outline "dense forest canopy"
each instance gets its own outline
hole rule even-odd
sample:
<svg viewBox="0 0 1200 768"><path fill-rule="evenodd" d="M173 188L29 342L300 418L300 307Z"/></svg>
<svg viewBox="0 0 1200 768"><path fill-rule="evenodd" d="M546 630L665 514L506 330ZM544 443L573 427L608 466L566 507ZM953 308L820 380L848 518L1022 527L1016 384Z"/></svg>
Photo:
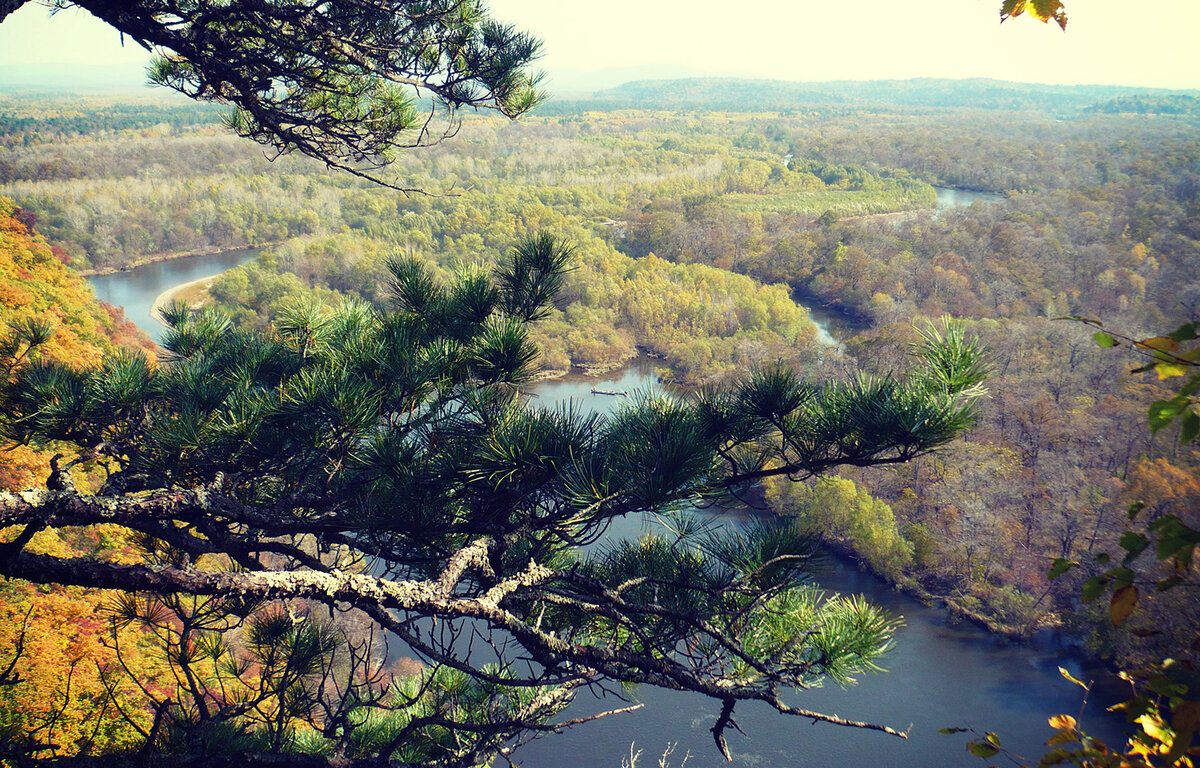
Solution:
<svg viewBox="0 0 1200 768"><path fill-rule="evenodd" d="M233 427L218 396L191 416L182 404L194 367L247 365L234 348L264 338L301 373L381 334L378 317L400 325L393 287L397 253L423 265L416 283L445 286L441 301L463 302L506 268L512 244L531 231L552 231L575 246L575 261L540 320L523 331L546 369L596 370L648 353L664 376L683 383L734 383L755 365L779 360L833 391L862 375L890 376L911 366L904 352L926 320L952 314L984 342L992 372L974 427L939 453L896 466L849 468L804 485L770 481L761 489L771 509L892 581L948 603L960 614L1016 636L1060 626L1091 638L1092 650L1127 660L1186 645L1195 632L1195 595L1183 589L1146 595L1130 622L1113 628L1104 610L1078 601L1079 587L1126 532L1130 502L1142 500L1149 510L1135 526L1174 514L1194 524L1200 485L1193 445L1179 445L1177 424L1152 433L1144 427L1147 406L1170 395L1169 383L1126 375L1134 361L1093 342L1092 329L1054 317L1094 316L1137 337L1196 320L1200 297L1200 159L1196 117L1183 108L1194 95L983 84L910 83L886 103L886 85L821 86L819 102L803 89L761 83L763 103L738 108L715 83L678 87L679 102L647 108L642 98L668 97L664 86L629 86L637 96L558 103L518 124L482 117L451 143L398 157L396 170L420 187L460 189L455 198L406 197L293 157L268 165L255 148L228 136L199 109L77 101L58 122L41 119L55 106L8 98L0 108L0 193L12 198L25 235L36 228L50 240L37 248L79 268L112 270L167 254L266 245L257 262L224 275L209 288L212 304L240 330L211 315L179 322L177 366L143 371L121 361L127 379L174 386L175 400L159 399L141 469L203 453L210 475ZM174 569L181 552L159 527L148 540L81 526L72 538L33 538L39 556L97 557L128 566L143 558ZM119 636L134 668L154 671L157 649L183 646L172 622L145 622L159 605L125 605ZM101 725L96 742L114 748L147 742L113 713L90 720L77 702L60 727L77 736ZM346 636L295 613L287 623L248 618L242 632L276 632L279 641L336 644ZM452 388L421 393L464 408L471 429L489 419L524 427L505 399L470 402ZM350 418L349 403L324 400L329 369L296 386L291 406ZM206 632L227 629L228 606L203 601L165 605L172 616L199 616ZM448 335L468 348L487 334L442 312L439 328L420 330L431 349ZM79 685L93 701L144 702L136 690L80 672ZM838 346L821 345L801 303L818 303L841 319ZM968 207L938 210L933 184L993 193ZM9 643L17 638L32 589L20 585L5 594ZM486 693L431 665L410 678L469 691L456 705ZM463 488L500 474L491 455L467 460ZM1049 585L1043 575L1054 557L1079 561L1083 566ZM716 578L725 561L707 550L685 564ZM212 648L246 660L269 647L237 644ZM526 700L486 692L497 716ZM561 437L575 429L549 416L534 426ZM631 550L604 567L616 575L643 555ZM14 687L21 718L46 718ZM487 572L467 569L463 589L481 589ZM108 627L91 625L81 636L98 649ZM459 374L470 380L487 356L475 356ZM433 728L422 743L436 751L447 744ZM257 376L292 371L262 359ZM493 574L511 573L516 555L504 554ZM99 615L75 608L71 620L82 627ZM227 491L244 505L246 486L233 479ZM949 105L965 92L978 95L969 109ZM49 451L37 457L40 476L50 475ZM398 551L411 530L388 531ZM249 377L240 402L265 380ZM63 387L83 374L59 371Z"/></svg>
<svg viewBox="0 0 1200 768"><path fill-rule="evenodd" d="M568 102L553 102L540 112L548 114L577 107L575 102L601 109L639 108L682 109L747 112L850 108L901 109L905 112L930 109L976 109L1013 112L1040 111L1055 115L1074 115L1098 102L1135 95L1141 98L1180 96L1179 92L1123 86L1084 85L1038 85L980 78L960 79L917 78L906 80L804 82L713 77L666 81L637 81Z"/></svg>
<svg viewBox="0 0 1200 768"><path fill-rule="evenodd" d="M905 462L951 440L972 422L986 369L981 352L955 325L932 329L912 373L820 385L803 381L785 367L766 367L736 387L707 390L696 398L641 397L609 418L526 407L513 387L529 379L536 354L524 326L549 314L572 251L547 235L526 239L490 273L466 270L445 284L417 259L391 260L393 311L348 301L335 310L302 305L283 312L264 333L236 328L218 313L169 310L168 361L154 367L139 355L115 355L88 369L37 361L46 334L15 327L3 405L5 437L21 444L70 446L107 474L95 494L78 492L70 475L54 461L46 492L0 495L3 524L20 529L0 558L5 575L37 582L124 590L112 612L114 629L140 625L163 638L165 659L180 683L165 696L145 690L139 716L122 715L145 739L143 751L203 755L224 739L248 753L313 752L426 765L477 765L546 729L579 688L640 683L704 694L721 706L713 738L728 759L724 733L740 701L763 701L784 714L902 735L889 728L801 708L781 700L778 690L851 679L887 648L893 623L864 602L824 597L802 585L806 541L784 523L745 531L664 533L585 553L613 518L641 511L668 514L686 499L721 496L765 477L810 477L836 468ZM147 565L61 552L34 539L43 530L97 525L112 524L144 549ZM395 682L350 629L363 621L404 641L431 669ZM343 622L283 613L297 601L336 609ZM16 744L17 754L55 752L32 729Z"/></svg>

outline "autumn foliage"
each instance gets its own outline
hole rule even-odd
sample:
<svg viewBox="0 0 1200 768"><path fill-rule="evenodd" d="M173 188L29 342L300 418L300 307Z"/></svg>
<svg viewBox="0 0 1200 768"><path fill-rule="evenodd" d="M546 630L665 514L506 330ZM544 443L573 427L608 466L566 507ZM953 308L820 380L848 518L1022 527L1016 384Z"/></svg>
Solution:
<svg viewBox="0 0 1200 768"><path fill-rule="evenodd" d="M102 592L72 588L45 588L17 580L6 580L0 584L0 671L10 668L0 679L0 740L30 739L57 744L59 754L126 747L134 734L116 707L132 695L126 675L115 675L118 666L103 605L110 598ZM140 348L152 356L153 343L124 317L121 309L97 303L85 280L67 268L43 238L30 228L34 220L5 198L0 198L0 338L27 320L50 321L56 333L42 348L42 359L79 366L97 365L103 355L119 346ZM46 481L52 451L17 444L0 451L0 489L26 489ZM93 528L67 538L43 532L32 545L43 551L62 553L107 552L114 556L127 556L125 542L102 528ZM126 638L126 663L138 667L148 663L132 630ZM79 475L79 483L87 483L86 472Z"/></svg>

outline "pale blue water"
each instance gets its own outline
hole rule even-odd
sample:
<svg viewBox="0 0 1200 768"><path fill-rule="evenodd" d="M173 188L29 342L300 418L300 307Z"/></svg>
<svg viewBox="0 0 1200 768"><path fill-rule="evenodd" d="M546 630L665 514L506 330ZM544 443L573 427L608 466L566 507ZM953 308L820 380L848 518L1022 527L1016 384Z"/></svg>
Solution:
<svg viewBox="0 0 1200 768"><path fill-rule="evenodd" d="M989 202L995 202L1005 199L1002 195L983 191L954 189L934 186L937 196L937 208L939 212L949 208L967 206L976 201Z"/></svg>
<svg viewBox="0 0 1200 768"><path fill-rule="evenodd" d="M161 341L164 327L158 318L151 316L152 304L161 293L178 285L220 274L225 271L253 260L262 249L245 249L216 254L205 254L144 265L128 271L88 277L98 299L124 308L127 317L157 341Z"/></svg>

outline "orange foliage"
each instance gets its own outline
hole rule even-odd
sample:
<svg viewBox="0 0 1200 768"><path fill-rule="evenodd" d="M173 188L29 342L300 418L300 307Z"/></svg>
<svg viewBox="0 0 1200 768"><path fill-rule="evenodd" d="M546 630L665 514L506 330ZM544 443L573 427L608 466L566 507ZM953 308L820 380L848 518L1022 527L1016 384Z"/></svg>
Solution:
<svg viewBox="0 0 1200 768"><path fill-rule="evenodd" d="M140 693L121 668L112 649L107 620L101 609L108 596L103 592L73 588L46 589L15 579L0 585L0 659L6 667L12 657L19 636L24 629L24 651L14 670L20 682L0 687L0 736L56 745L55 753L61 755L92 751L125 751L140 744L137 732L126 722L115 704L136 717L143 711ZM122 632L122 659L141 675L152 676L146 653L138 647L135 631Z"/></svg>
<svg viewBox="0 0 1200 768"><path fill-rule="evenodd" d="M14 324L30 319L49 320L56 330L53 338L39 349L42 359L82 367L98 365L104 354L119 346L134 347L153 357L154 343L123 316L122 310L97 303L87 282L65 266L45 240L30 229L11 200L0 197L0 336L4 336ZM28 488L48 475L47 456L22 448L15 450L0 450L0 488Z"/></svg>
<svg viewBox="0 0 1200 768"><path fill-rule="evenodd" d="M110 631L101 607L111 596L101 591L56 587L42 587L14 579L0 583L0 671L12 661L23 632L24 647L13 671L20 678L15 684L0 686L0 737L55 744L54 754L73 754L90 750L120 751L135 746L140 737L121 715L114 701L130 714L144 712L143 697L123 670L111 646ZM119 346L138 348L153 356L154 343L124 317L122 310L97 303L87 282L64 265L62 257L29 227L11 201L0 197L0 336L27 319L49 320L57 332L40 350L43 359L79 367L98 365L104 354ZM48 452L25 446L0 448L0 489L22 489L38 486L49 475ZM78 531L39 534L35 542L39 548L91 553L103 549L119 554L125 544L100 527ZM163 672L140 645L140 633L128 631L121 641L122 658L144 682ZM11 539L15 529L0 532L0 539ZM80 487L86 487L88 478L79 476Z"/></svg>
<svg viewBox="0 0 1200 768"><path fill-rule="evenodd" d="M0 452L0 489L25 489L33 487L50 475L48 452L34 450L26 446L12 446Z"/></svg>
<svg viewBox="0 0 1200 768"><path fill-rule="evenodd" d="M1148 505L1147 517L1152 519L1164 514L1175 514L1186 522L1200 520L1200 478L1194 470L1174 465L1165 458L1158 458L1153 460L1143 459L1137 462L1130 474L1125 494L1130 501L1140 500Z"/></svg>

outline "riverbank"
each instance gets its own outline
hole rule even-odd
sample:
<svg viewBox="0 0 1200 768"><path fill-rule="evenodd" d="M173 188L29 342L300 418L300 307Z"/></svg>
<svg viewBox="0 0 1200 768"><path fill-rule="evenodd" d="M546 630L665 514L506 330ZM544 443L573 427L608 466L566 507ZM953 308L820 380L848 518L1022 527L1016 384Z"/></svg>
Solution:
<svg viewBox="0 0 1200 768"><path fill-rule="evenodd" d="M216 275L183 283L166 290L157 295L150 307L150 315L157 320L161 317L161 310L173 301L181 299L194 309L199 307L207 296L207 290L216 280L221 275ZM198 295L187 295L193 292Z"/></svg>
<svg viewBox="0 0 1200 768"><path fill-rule="evenodd" d="M126 317L134 322L155 340L160 341L164 328L159 319L158 312L168 301L182 293L198 290L197 282L210 279L256 258L260 248L227 250L216 253L177 258L164 259L125 271L87 277L98 300L125 308Z"/></svg>
<svg viewBox="0 0 1200 768"><path fill-rule="evenodd" d="M967 622L994 635L1019 643L1029 643L1042 632L1063 629L1063 620L1053 612L1034 616L1031 620L1019 622L1006 621L995 615L976 610L964 602L963 597L971 597L978 602L982 602L972 596L941 595L931 592L922 585L913 574L903 574L897 579L878 572L855 551L851 543L826 538L818 535L817 539L822 547L838 558L886 583L896 591L916 599L925 605L945 612L952 620ZM1097 664L1104 664L1106 660L1089 656L1088 660Z"/></svg>
<svg viewBox="0 0 1200 768"><path fill-rule="evenodd" d="M215 257L254 250L261 250L279 245L283 241L274 241L266 243L225 248L213 247L197 250L164 254L154 254L118 267L111 267L99 269L76 270L79 275L86 278L91 277L112 275L124 272L129 272L140 267L191 258L202 257Z"/></svg>
<svg viewBox="0 0 1200 768"><path fill-rule="evenodd" d="M950 591L931 585L933 592L922 587L921 573L906 573L907 583L890 582L906 593L931 604L936 603L944 608L949 615L982 627L1003 637L1020 638L1028 625L1037 628L1044 624L1039 621L1031 624L1020 617L1010 624L1005 621L1001 611L992 611L986 596L972 595L959 597L936 594ZM633 361L626 359L606 361L602 364L570 367L561 366L541 372L536 378L539 382L557 381L566 383L577 382L591 394L592 389L622 389L604 382L620 379L626 371L638 370L641 380L648 381L657 378L656 367L663 365L662 360L653 360L643 348ZM154 291L144 291L151 299L145 313L146 321L154 323L148 329L152 336L159 336L163 330L158 316L162 309L173 300L182 299L193 305L203 301L205 290L223 270L236 265L232 262L204 264L205 272L178 275L178 280L170 282ZM833 307L821 305L814 296L795 294L795 298L806 305L814 322L825 328L830 338L821 342L836 347L870 325L867 319ZM133 270L106 278L127 283L136 276ZM138 270L136 274L162 269L164 264ZM217 261L217 255L201 259L206 262Z"/></svg>

